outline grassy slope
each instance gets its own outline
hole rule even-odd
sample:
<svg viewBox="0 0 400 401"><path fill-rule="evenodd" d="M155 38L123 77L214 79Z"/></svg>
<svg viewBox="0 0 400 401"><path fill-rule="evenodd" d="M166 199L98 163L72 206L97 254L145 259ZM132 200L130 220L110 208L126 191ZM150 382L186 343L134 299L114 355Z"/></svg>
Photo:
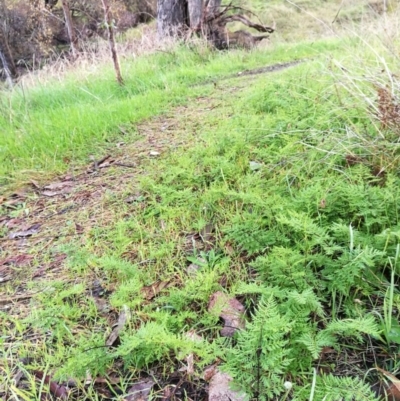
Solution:
<svg viewBox="0 0 400 401"><path fill-rule="evenodd" d="M127 90L121 90L103 77L78 86L70 82L32 90L24 98L14 94L12 119L3 119L10 145L4 159L3 176L20 178L20 169L44 169L63 168L63 156L82 158L105 147L102 141L116 139L118 126L164 111L166 106L185 102L191 108L190 97L208 94L211 108L205 120L204 115L179 122L197 133L191 144L155 161L146 161L142 178L126 178L91 209L67 216L70 221L86 226L97 208L113 216L103 217L77 240L61 248L69 256L63 273L31 282L32 271L24 271L25 279L4 285L4 294L11 298L18 284L35 292L28 313L15 310L0 315L5 351L6 386L10 384L17 357L33 357L26 370L48 370L64 379L70 376L85 377L88 368L94 374L123 377L112 389L125 393L131 382L150 367L162 385L190 352L194 353L196 374L188 381L200 387L202 366L219 358L248 393L254 395L260 360L265 378L259 386L261 400L284 396L283 380L293 380L292 399L310 399L312 367L318 364L324 372L361 378L373 364L391 371L396 371L397 311L400 299L393 285L397 277L399 195L398 158L392 129L384 132L368 113L362 93L373 99L374 91L358 72L366 70L374 82L385 83L377 56L355 40L279 47L268 53L193 54L182 48L171 55L157 55L138 61ZM217 315L206 310L210 295L220 290L240 298L247 308L248 329L239 336L237 344L219 339L221 325ZM216 94L212 84L191 89L186 85L247 68L300 57L315 56L316 50L320 53L316 60L277 73L217 83ZM319 375L313 399L374 399L367 388L356 381L338 382L331 376ZM128 307L132 316L121 337L121 345L109 350L103 347L113 316ZM75 393L78 399L95 397L96 386L78 387ZM107 291L100 309L93 294L94 281ZM154 298L146 296L149 284L168 283ZM23 135L17 145L12 135L16 127L32 136L36 146ZM201 267L196 276L187 275L186 268L192 261ZM184 335L191 329L203 337L199 343ZM33 384L25 387L25 399L35 399ZM50 126L60 148L55 158ZM49 260L60 250L55 247L43 256ZM203 245L198 235L207 233L209 243ZM363 53L356 66L349 60L359 53ZM73 129L78 133L73 141L66 134ZM40 261L37 247L29 251ZM134 194L134 203L123 201ZM109 172L112 180L121 172ZM18 112L29 105L29 113ZM258 347L264 350L258 360ZM14 392L23 390L10 386Z"/></svg>
<svg viewBox="0 0 400 401"><path fill-rule="evenodd" d="M72 73L61 82L51 80L42 85L39 84L25 93L17 89L10 96L3 94L2 112L0 116L0 128L3 134L0 139L0 181L6 182L13 178L20 178L29 169L29 173L65 169L67 160L82 161L90 154L99 152L99 145L104 147L104 142L109 141L121 134L121 129L128 125L128 133L135 135L134 124L143 119L161 113L169 107L185 102L191 97L200 94L203 88L190 88L189 86L210 78L216 79L244 69L314 56L320 51L327 51L337 45L328 43L278 46L271 52L255 52L246 54L242 52L214 53L204 49L193 51L184 49L148 56L126 63L123 67L127 87L121 88L115 85L112 72L108 67L102 68L101 76L76 78L76 72Z"/></svg>

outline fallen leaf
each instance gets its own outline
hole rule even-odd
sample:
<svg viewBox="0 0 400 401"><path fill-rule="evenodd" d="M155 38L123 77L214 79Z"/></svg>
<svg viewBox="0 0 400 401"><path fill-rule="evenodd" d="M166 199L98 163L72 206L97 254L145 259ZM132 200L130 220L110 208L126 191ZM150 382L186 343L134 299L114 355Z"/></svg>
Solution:
<svg viewBox="0 0 400 401"><path fill-rule="evenodd" d="M9 239L22 238L28 237L39 232L41 225L39 224L34 224L28 229L27 230L14 232L9 234Z"/></svg>
<svg viewBox="0 0 400 401"><path fill-rule="evenodd" d="M208 309L211 313L215 313L224 320L224 328L220 332L221 336L226 337L232 337L236 331L245 327L244 315L245 309L243 305L235 298L231 298L226 294L220 291L218 291L211 296L209 304Z"/></svg>
<svg viewBox="0 0 400 401"><path fill-rule="evenodd" d="M120 313L117 325L114 327L106 342L106 346L112 346L115 342L119 336L126 323L127 319L128 321L130 317L130 312L128 307L124 305L122 312Z"/></svg>
<svg viewBox="0 0 400 401"><path fill-rule="evenodd" d="M214 226L211 224L206 224L206 226L201 230L199 234L203 242L209 242L212 238L212 234L214 230Z"/></svg>
<svg viewBox="0 0 400 401"><path fill-rule="evenodd" d="M31 179L29 180L32 185L35 189L40 189L40 185L39 184L36 180Z"/></svg>
<svg viewBox="0 0 400 401"><path fill-rule="evenodd" d="M149 378L145 380L137 383L132 386L128 391L128 396L123 400L128 401L147 401L149 398L149 396L153 387L155 383L153 379Z"/></svg>
<svg viewBox="0 0 400 401"><path fill-rule="evenodd" d="M141 291L143 295L146 300L150 300L152 299L159 294L162 290L168 286L169 282L168 281L166 282L160 281L144 287L141 290Z"/></svg>
<svg viewBox="0 0 400 401"><path fill-rule="evenodd" d="M65 193L62 191L42 191L42 195L49 197L51 197L59 195Z"/></svg>
<svg viewBox="0 0 400 401"><path fill-rule="evenodd" d="M77 223L75 223L75 227L77 234L82 234L84 231L84 227L81 225Z"/></svg>
<svg viewBox="0 0 400 401"><path fill-rule="evenodd" d="M186 269L186 273L190 276L195 276L200 268L200 266L194 263L191 263Z"/></svg>
<svg viewBox="0 0 400 401"><path fill-rule="evenodd" d="M185 358L187 365L180 369L178 369L182 372L186 372L188 375L192 376L194 373L194 358L193 354L190 354Z"/></svg>
<svg viewBox="0 0 400 401"><path fill-rule="evenodd" d="M394 401L400 401L400 381L397 377L383 369L376 367L376 370L380 372L391 382L385 390L387 396L392 397L391 399Z"/></svg>
<svg viewBox="0 0 400 401"><path fill-rule="evenodd" d="M49 385L49 390L51 394L55 397L63 400L68 398L68 391L66 387L57 383L53 381L51 381L51 377L47 375L45 376L42 372L38 371L34 371L34 373L35 377L41 380L45 383Z"/></svg>
<svg viewBox="0 0 400 401"><path fill-rule="evenodd" d="M209 366L204 370L203 375L203 379L208 382L209 381L210 381L213 376L218 372L218 369L217 364L212 364L214 365Z"/></svg>
<svg viewBox="0 0 400 401"><path fill-rule="evenodd" d="M70 193L74 185L74 181L62 181L64 182L59 182L50 184L44 187L45 191L42 191L42 194L46 196L51 197L62 194Z"/></svg>
<svg viewBox="0 0 400 401"><path fill-rule="evenodd" d="M187 365L179 369L180 372L185 372L189 375L193 375L194 373L194 355L195 354L191 353L190 354L185 356L185 358ZM195 342L200 342L204 339L196 333L193 329L186 333L185 332L185 336L191 340Z"/></svg>
<svg viewBox="0 0 400 401"><path fill-rule="evenodd" d="M33 257L34 256L26 254L22 254L20 255L10 256L10 257L0 260L0 266L8 265L12 265L20 267L25 265L32 261Z"/></svg>
<svg viewBox="0 0 400 401"><path fill-rule="evenodd" d="M246 401L249 397L245 393L233 390L229 387L232 379L228 374L217 371L211 378L209 386L209 401L227 401L225 400L234 401Z"/></svg>
<svg viewBox="0 0 400 401"><path fill-rule="evenodd" d="M7 281L11 280L12 276L11 272L9 268L3 265L3 267L0 263L0 283L3 283Z"/></svg>
<svg viewBox="0 0 400 401"><path fill-rule="evenodd" d="M50 184L45 186L44 189L51 190L51 191L65 189L65 188L73 186L75 184L71 181L62 181L64 182L59 182Z"/></svg>

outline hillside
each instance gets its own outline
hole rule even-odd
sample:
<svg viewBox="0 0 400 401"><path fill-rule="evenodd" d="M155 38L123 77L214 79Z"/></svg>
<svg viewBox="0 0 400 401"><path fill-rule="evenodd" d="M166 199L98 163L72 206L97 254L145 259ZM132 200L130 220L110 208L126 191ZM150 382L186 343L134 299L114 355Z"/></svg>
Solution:
<svg viewBox="0 0 400 401"><path fill-rule="evenodd" d="M400 134L398 12L389 1L385 14L377 2L263 2L247 0L240 5L257 10L264 22L276 21L276 33L256 49L218 52L197 41L187 44L157 43L152 25L138 27L119 42L125 86L117 86L106 54L89 52L71 65L62 60L23 77L15 88L1 91L0 118L0 281L0 398L7 400L223 400L399 400L398 359L400 341L398 280L400 191L398 139Z"/></svg>

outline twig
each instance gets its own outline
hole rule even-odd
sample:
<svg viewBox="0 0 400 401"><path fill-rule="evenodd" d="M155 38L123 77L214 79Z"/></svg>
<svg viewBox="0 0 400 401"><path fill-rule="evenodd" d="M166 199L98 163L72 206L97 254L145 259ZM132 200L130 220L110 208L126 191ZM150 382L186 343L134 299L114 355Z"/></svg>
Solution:
<svg viewBox="0 0 400 401"><path fill-rule="evenodd" d="M342 0L342 1L336 14L332 22L332 24L334 24L339 15L340 12L343 6L345 0Z"/></svg>

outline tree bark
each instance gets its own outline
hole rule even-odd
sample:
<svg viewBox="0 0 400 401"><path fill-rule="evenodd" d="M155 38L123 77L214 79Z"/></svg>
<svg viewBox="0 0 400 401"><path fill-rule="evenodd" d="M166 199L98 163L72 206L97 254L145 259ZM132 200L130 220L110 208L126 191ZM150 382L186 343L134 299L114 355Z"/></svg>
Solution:
<svg viewBox="0 0 400 401"><path fill-rule="evenodd" d="M67 30L71 48L72 54L75 59L77 55L76 41L76 38L74 29L71 15L69 7L68 0L63 0L61 1L65 19L65 22Z"/></svg>
<svg viewBox="0 0 400 401"><path fill-rule="evenodd" d="M219 10L220 9L222 0L209 0L208 4L207 5L206 14L209 16L215 15Z"/></svg>
<svg viewBox="0 0 400 401"><path fill-rule="evenodd" d="M110 11L110 7L107 0L102 0L103 7L104 13L105 23L107 27L109 43L109 45L113 61L116 78L119 84L121 85L125 84L122 77L118 56L116 49L114 34L113 24Z"/></svg>
<svg viewBox="0 0 400 401"><path fill-rule="evenodd" d="M158 0L157 7L157 26L158 34L160 38L171 36L180 36L188 25L187 11L185 1L183 0Z"/></svg>
<svg viewBox="0 0 400 401"><path fill-rule="evenodd" d="M196 31L200 31L201 30L203 15L203 0L188 0L188 8L189 16L190 28L191 28Z"/></svg>
<svg viewBox="0 0 400 401"><path fill-rule="evenodd" d="M12 53L7 40L6 34L0 26L0 59L4 69L7 79L12 82L12 78L14 78L17 76L17 72Z"/></svg>

